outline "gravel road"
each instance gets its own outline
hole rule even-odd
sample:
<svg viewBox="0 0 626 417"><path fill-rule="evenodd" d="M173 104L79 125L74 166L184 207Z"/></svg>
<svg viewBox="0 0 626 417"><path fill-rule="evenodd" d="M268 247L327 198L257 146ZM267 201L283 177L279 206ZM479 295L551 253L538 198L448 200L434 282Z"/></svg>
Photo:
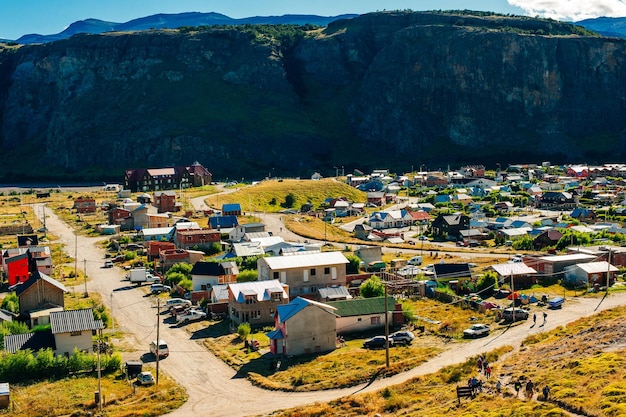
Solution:
<svg viewBox="0 0 626 417"><path fill-rule="evenodd" d="M468 358L504 345L518 346L523 339L530 334L553 329L581 317L593 314L600 299L567 299L562 310L549 311L546 326L531 328L525 324L515 326L501 332L495 332L489 337L465 343L451 343L448 350L413 370L368 384L345 389L303 393L288 393L262 390L253 386L210 353L191 335L183 329L168 323L165 314L158 316L160 337L168 341L170 356L160 362L160 371L165 372L186 388L190 400L179 409L167 415L174 417L233 416L266 415L277 409L283 409L316 402L327 402L333 399L358 392L371 392L392 384L398 384L418 375L434 372L442 367L462 362ZM66 246L68 252L72 257L76 246L79 262L85 260L89 280L87 286L89 292L98 291L111 310L116 322L128 336L121 342L130 352L124 354L125 358L151 360L151 355L147 355L149 342L156 338L157 327L156 304L155 299L147 294L148 286L137 288L123 280L124 272L116 267L108 269L101 268L104 260L104 251L95 244L102 239L80 236L76 238L72 230L46 208L47 226ZM626 304L626 294L610 295L600 306L598 310ZM42 204L37 204L36 213L43 213ZM76 289L77 293L83 290L82 285Z"/></svg>

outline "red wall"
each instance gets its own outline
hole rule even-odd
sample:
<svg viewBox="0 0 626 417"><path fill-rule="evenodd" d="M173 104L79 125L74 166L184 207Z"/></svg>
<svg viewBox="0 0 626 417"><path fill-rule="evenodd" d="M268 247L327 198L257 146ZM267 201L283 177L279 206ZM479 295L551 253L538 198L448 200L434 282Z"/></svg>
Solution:
<svg viewBox="0 0 626 417"><path fill-rule="evenodd" d="M19 282L25 282L29 278L28 258L17 260L7 263L9 286L15 285Z"/></svg>

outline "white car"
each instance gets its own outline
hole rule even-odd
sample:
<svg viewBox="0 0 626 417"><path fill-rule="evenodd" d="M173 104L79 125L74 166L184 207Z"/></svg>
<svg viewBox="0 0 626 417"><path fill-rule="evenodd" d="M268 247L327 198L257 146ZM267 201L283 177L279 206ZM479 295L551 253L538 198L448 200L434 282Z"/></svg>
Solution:
<svg viewBox="0 0 626 417"><path fill-rule="evenodd" d="M408 266L409 265L415 266L419 266L422 264L422 260L423 260L422 256L415 256L411 258L407 261Z"/></svg>
<svg viewBox="0 0 626 417"><path fill-rule="evenodd" d="M138 385L151 385L155 384L155 380L151 372L149 371L143 371L137 376L137 380L136 380Z"/></svg>
<svg viewBox="0 0 626 417"><path fill-rule="evenodd" d="M187 312L180 314L176 317L177 323L188 323L192 321L201 320L205 319L207 315L206 313L200 310L196 309L189 309Z"/></svg>
<svg viewBox="0 0 626 417"><path fill-rule="evenodd" d="M171 287L166 285L160 284L152 284L150 290L152 294L159 294L162 292L171 292Z"/></svg>
<svg viewBox="0 0 626 417"><path fill-rule="evenodd" d="M469 328L464 330L462 335L466 338L475 338L484 336L488 335L490 331L490 327L486 324L474 324Z"/></svg>

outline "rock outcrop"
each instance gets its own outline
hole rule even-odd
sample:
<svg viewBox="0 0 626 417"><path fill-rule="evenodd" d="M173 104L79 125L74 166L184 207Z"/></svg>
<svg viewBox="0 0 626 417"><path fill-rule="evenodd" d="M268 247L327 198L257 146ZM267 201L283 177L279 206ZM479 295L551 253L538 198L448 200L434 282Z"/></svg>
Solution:
<svg viewBox="0 0 626 417"><path fill-rule="evenodd" d="M81 35L49 44L6 47L0 51L0 144L4 178L119 179L126 168L187 164L198 159L219 178L259 177L273 170L275 175L309 175L313 170L333 172L336 165L365 169L382 165L402 172L417 164L540 162L605 162L623 159L626 154L626 41L588 34L584 29L555 21L478 14L382 12L334 22L324 29L306 31L289 26L191 29Z"/></svg>

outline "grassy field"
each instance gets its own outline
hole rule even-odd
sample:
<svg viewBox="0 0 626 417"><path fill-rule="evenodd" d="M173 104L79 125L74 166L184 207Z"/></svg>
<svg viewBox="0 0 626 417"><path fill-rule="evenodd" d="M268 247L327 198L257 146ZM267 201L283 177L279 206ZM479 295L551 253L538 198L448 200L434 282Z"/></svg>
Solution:
<svg viewBox="0 0 626 417"><path fill-rule="evenodd" d="M316 209L328 198L345 197L352 202L365 202L366 194L344 183L338 182L333 179L324 179L317 181L284 179L286 180L269 180L263 181L253 186L242 188L232 193L212 196L206 199L206 204L211 207L221 208L222 204L233 203L240 203L243 212L277 212L287 209L299 210L304 203L311 203ZM284 205L286 197L290 194L294 195L294 202L289 208Z"/></svg>
<svg viewBox="0 0 626 417"><path fill-rule="evenodd" d="M120 371L112 375L106 375L101 378L101 384L103 401L103 413L99 415L94 393L98 391L98 382L96 376L76 376L56 381L43 381L27 385L11 384L11 408L7 415L14 417L41 417L103 415L121 417L147 417L163 415L180 407L188 399L185 391L165 375L161 374L158 386L143 387L139 386L134 388L126 379L124 374ZM154 376L154 370L144 366L144 370L151 370ZM6 413L0 411L0 415Z"/></svg>
<svg viewBox="0 0 626 417"><path fill-rule="evenodd" d="M463 364L445 368L436 373L413 379L403 384L389 387L374 393L353 395L328 403L321 403L274 413L275 416L298 416L302 417L327 415L344 416L357 416L379 414L383 416L416 415L426 417L445 416L537 416L566 416L570 412L586 416L620 416L626 414L626 381L624 371L626 352L624 348L624 339L626 324L626 308L617 308L592 317L579 320L565 328L561 328L527 339L519 350L511 352L511 348L496 349L485 356L493 368L493 377L485 382L485 388L475 399L462 399L459 406L455 393L455 385L465 385L465 381L477 374L477 357L472 358ZM512 381L521 380L531 379L540 389L547 384L551 390L549 401L545 401L540 392L535 392L530 399L522 392L516 397ZM496 378L503 384L502 392L498 393L495 387Z"/></svg>
<svg viewBox="0 0 626 417"><path fill-rule="evenodd" d="M425 325L425 333L416 334L417 338L411 346L393 347L390 351L390 368L385 368L385 351L368 350L362 348L363 340L373 334L356 334L345 337L346 346L338 346L336 350L325 354L287 358L281 358L281 367L277 372L269 368L273 358L269 353L269 340L265 334L270 328L252 334L251 339L259 342L260 350L254 352L245 348L244 341L236 334L230 333L226 323L212 322L208 325L197 323L188 329L205 338L205 346L244 377L248 378L255 384L268 389L292 391L305 391L352 386L368 381L375 375L383 376L396 374L413 368L437 354L443 349L460 347L447 344L452 340L462 345L462 330L477 320L490 324L496 329L499 325L494 322L495 314L491 312L484 314L464 308L457 304L444 304L429 299L403 300L411 311L418 313L417 325Z"/></svg>

